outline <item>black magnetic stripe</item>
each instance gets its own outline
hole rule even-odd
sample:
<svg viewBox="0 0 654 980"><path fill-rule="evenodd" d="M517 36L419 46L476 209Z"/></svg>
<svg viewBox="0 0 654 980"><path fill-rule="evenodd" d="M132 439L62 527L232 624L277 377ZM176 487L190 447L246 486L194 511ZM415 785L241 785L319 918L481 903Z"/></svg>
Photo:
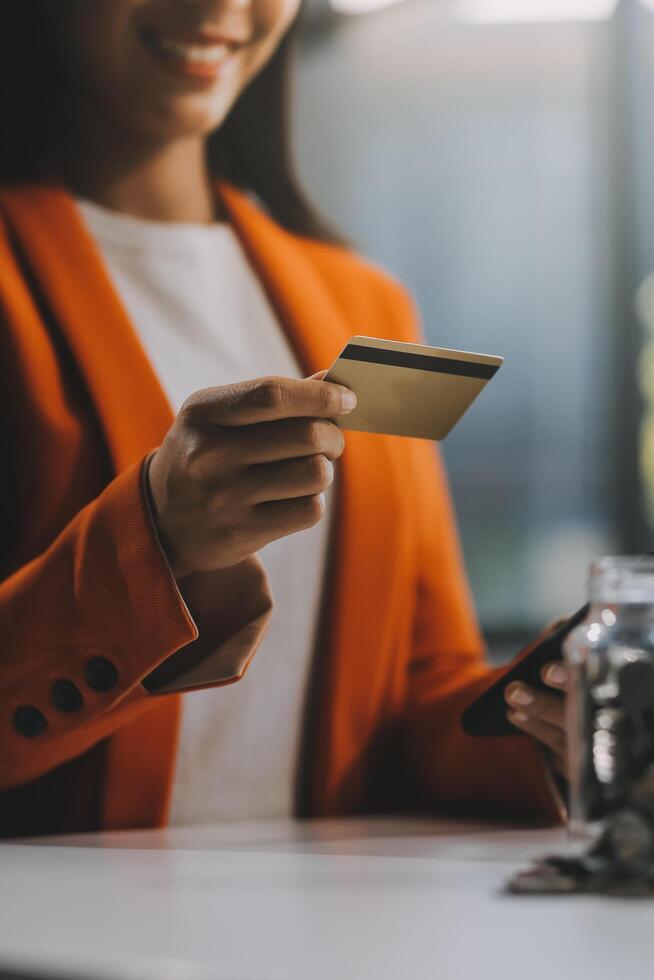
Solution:
<svg viewBox="0 0 654 980"><path fill-rule="evenodd" d="M498 370L498 365L474 362L372 347L367 347L351 344L345 348L340 357L345 359L371 363L379 363L393 366L423 370L472 378L491 379Z"/></svg>

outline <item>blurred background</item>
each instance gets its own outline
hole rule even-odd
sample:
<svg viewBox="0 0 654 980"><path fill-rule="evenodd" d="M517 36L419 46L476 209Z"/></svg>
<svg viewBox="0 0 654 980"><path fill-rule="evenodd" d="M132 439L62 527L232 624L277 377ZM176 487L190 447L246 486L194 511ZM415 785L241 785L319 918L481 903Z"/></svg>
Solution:
<svg viewBox="0 0 654 980"><path fill-rule="evenodd" d="M586 566L593 557L608 553L633 553L654 547L654 420L654 350L654 281L647 278L654 267L654 0L309 0L296 70L296 147L301 177L315 201L357 248L405 282L418 302L427 339L433 344L504 355L506 362L499 376L443 445L480 618L495 658L510 654L548 620L584 602Z"/></svg>

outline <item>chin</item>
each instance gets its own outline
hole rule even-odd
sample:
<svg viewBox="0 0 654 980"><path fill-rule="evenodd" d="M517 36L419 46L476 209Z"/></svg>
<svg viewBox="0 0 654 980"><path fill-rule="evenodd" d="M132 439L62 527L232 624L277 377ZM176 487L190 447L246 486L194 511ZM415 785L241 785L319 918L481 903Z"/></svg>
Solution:
<svg viewBox="0 0 654 980"><path fill-rule="evenodd" d="M159 105L156 111L140 113L140 119L135 121L134 128L141 132L148 131L155 139L173 142L182 139L207 136L222 125L237 98L233 96L210 100L186 98L173 100L164 106Z"/></svg>

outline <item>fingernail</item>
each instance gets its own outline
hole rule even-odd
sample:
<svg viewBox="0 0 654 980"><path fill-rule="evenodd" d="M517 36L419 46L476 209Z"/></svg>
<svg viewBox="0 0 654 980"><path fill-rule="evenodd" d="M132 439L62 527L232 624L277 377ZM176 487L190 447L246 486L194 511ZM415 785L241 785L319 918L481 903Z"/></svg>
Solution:
<svg viewBox="0 0 654 980"><path fill-rule="evenodd" d="M334 476L334 466L333 462L329 459L325 457L325 461L327 470L326 474L326 478L329 482L329 486L333 482Z"/></svg>
<svg viewBox="0 0 654 980"><path fill-rule="evenodd" d="M528 722L529 718L524 712L511 712L508 717L510 721L515 722L519 724L524 724Z"/></svg>
<svg viewBox="0 0 654 980"><path fill-rule="evenodd" d="M534 697L522 687L517 687L508 694L508 699L511 703L523 706L527 706L533 703Z"/></svg>
<svg viewBox="0 0 654 980"><path fill-rule="evenodd" d="M567 670L563 665L557 664L553 664L546 670L546 679L555 684L563 685L567 683Z"/></svg>
<svg viewBox="0 0 654 980"><path fill-rule="evenodd" d="M341 392L341 408L342 412L350 412L356 407L357 401L357 396L352 390L342 387Z"/></svg>

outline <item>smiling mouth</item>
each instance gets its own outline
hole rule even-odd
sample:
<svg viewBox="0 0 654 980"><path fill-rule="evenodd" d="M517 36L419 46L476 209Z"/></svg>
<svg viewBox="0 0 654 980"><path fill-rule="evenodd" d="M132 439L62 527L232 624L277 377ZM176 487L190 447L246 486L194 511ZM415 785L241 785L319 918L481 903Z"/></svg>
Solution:
<svg viewBox="0 0 654 980"><path fill-rule="evenodd" d="M217 78L232 56L243 44L231 39L222 39L199 36L189 39L146 31L141 34L144 43L151 54L164 66L178 75L184 76L190 79L209 80Z"/></svg>

